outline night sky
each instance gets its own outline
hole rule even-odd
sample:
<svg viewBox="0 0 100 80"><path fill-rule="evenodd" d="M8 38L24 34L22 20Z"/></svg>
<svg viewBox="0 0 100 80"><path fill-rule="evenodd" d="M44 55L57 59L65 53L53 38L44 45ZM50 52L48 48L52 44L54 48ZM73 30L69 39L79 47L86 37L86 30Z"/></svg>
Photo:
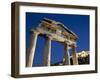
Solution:
<svg viewBox="0 0 100 80"><path fill-rule="evenodd" d="M79 38L77 41L77 45L76 52L79 52L84 50L88 51L87 50L89 51L89 15L81 15L61 14L41 13L31 13L27 12L26 15L26 48L29 48L30 38L30 30L33 28L37 27L40 22L40 20L42 20L44 18L48 18L62 23L75 33ZM54 41L52 41L51 56L51 63L55 63L63 60L64 52L64 45L61 44L61 43ZM34 60L33 64L34 62L34 66L41 66L43 63L43 52L44 48L45 40L43 37L39 36L37 42L35 54Z"/></svg>

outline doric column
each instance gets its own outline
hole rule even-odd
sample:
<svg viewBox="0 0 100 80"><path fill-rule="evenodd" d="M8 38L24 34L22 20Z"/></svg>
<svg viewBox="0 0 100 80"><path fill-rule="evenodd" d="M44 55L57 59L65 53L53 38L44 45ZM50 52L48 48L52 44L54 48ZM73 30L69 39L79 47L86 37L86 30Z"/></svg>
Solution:
<svg viewBox="0 0 100 80"><path fill-rule="evenodd" d="M51 62L51 38L52 37L48 36L47 35L46 40L44 51L44 53L43 60L44 58L43 62L44 66L50 66Z"/></svg>
<svg viewBox="0 0 100 80"><path fill-rule="evenodd" d="M34 58L35 51L37 39L39 33L37 31L33 30L31 32L31 37L29 50L27 54L27 58L26 65L28 67L32 67L33 62Z"/></svg>
<svg viewBox="0 0 100 80"><path fill-rule="evenodd" d="M70 57L68 49L68 45L69 44L65 43L64 50L64 65L70 65Z"/></svg>
<svg viewBox="0 0 100 80"><path fill-rule="evenodd" d="M76 54L76 50L75 47L76 47L74 43L72 46L72 55L73 65L77 65L78 63L78 59Z"/></svg>

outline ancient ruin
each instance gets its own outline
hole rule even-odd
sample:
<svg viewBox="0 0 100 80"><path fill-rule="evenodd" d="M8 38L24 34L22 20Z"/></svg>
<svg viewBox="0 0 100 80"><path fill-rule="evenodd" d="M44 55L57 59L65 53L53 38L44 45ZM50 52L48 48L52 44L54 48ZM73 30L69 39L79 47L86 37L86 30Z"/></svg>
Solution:
<svg viewBox="0 0 100 80"><path fill-rule="evenodd" d="M63 58L64 62L64 65L70 65L70 62L69 49L73 50L72 51L72 55L73 65L78 65L78 61L76 53L76 48L75 50L76 46L76 41L78 38L78 37L75 33L70 30L63 24L59 22L46 18L44 18L38 26L39 27L35 27L37 28L31 30L31 40L30 44L31 42L30 47L28 53L26 64L27 67L32 67L33 62L34 58L36 45L38 36L39 35L43 36L46 40L45 45L44 51L44 55L42 56L44 56L43 63L44 66L49 66L51 65L50 61L51 63L51 44L52 40L58 41L59 42L63 44L64 46L64 60Z"/></svg>

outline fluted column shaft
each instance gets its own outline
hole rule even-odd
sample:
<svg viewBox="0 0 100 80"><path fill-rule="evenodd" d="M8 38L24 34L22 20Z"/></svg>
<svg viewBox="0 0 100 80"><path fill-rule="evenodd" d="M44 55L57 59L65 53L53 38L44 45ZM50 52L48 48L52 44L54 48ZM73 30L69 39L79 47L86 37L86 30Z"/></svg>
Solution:
<svg viewBox="0 0 100 80"><path fill-rule="evenodd" d="M76 53L75 45L73 45L72 48L72 55L73 65L77 65L78 63L78 59Z"/></svg>
<svg viewBox="0 0 100 80"><path fill-rule="evenodd" d="M31 36L30 45L29 52L26 54L28 54L27 57L26 66L28 67L32 67L34 58L36 45L38 34L38 32L36 31L31 31Z"/></svg>
<svg viewBox="0 0 100 80"><path fill-rule="evenodd" d="M46 40L44 51L44 55L43 60L44 58L43 62L44 66L50 66L51 62L51 38L49 37L47 37Z"/></svg>
<svg viewBox="0 0 100 80"><path fill-rule="evenodd" d="M70 65L70 57L68 49L68 45L69 44L65 43L64 50L64 65Z"/></svg>

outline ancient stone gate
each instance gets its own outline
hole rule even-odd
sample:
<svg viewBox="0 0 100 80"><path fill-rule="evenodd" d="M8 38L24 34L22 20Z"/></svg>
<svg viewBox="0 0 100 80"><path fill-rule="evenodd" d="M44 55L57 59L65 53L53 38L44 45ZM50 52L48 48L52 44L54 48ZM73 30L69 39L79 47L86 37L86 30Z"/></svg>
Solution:
<svg viewBox="0 0 100 80"><path fill-rule="evenodd" d="M29 50L27 54L28 54L26 64L27 67L32 67L33 62L34 58L35 51L37 39L38 37L38 35L44 36L44 37L46 40L44 51L44 55L43 64L45 66L49 66L51 65L50 61L51 63L51 41L53 40L58 41L62 43L63 43L65 48L63 49L65 50L64 53L65 51L64 56L64 65L70 65L70 62L69 49L73 50L72 51L72 56L73 64L76 65L78 64L78 61L75 48L76 48L76 40L78 39L77 35L66 27L66 26L59 22L46 18L44 18L39 25L39 26L34 29L31 30L31 39L30 46Z"/></svg>

